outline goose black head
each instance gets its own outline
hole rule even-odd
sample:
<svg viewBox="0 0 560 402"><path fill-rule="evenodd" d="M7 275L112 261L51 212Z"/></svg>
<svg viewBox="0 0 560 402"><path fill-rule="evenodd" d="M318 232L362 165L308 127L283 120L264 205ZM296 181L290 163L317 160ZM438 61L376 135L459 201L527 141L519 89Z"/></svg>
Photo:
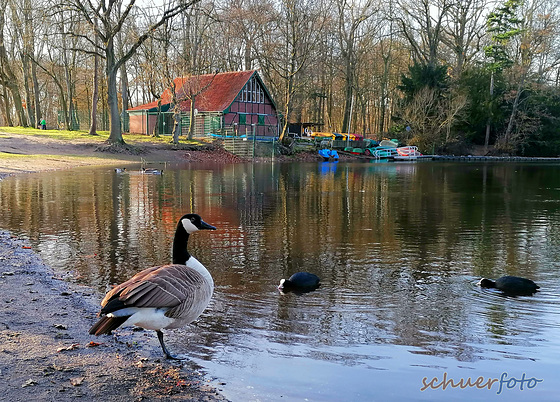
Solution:
<svg viewBox="0 0 560 402"><path fill-rule="evenodd" d="M179 220L188 234L191 234L199 230L215 230L217 228L203 221L201 217L197 214L186 214Z"/></svg>

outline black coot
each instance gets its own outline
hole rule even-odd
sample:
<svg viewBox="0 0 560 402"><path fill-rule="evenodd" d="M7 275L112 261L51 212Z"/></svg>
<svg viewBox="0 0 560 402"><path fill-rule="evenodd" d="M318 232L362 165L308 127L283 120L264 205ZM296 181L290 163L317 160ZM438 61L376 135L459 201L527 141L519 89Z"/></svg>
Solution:
<svg viewBox="0 0 560 402"><path fill-rule="evenodd" d="M506 294L511 295L531 295L535 293L539 287L531 280L524 278L513 276L504 276L494 281L484 278L481 279L478 284L484 288L495 288L501 291Z"/></svg>
<svg viewBox="0 0 560 402"><path fill-rule="evenodd" d="M278 289L284 292L291 291L302 292L306 292L311 291L317 289L320 285L320 279L317 275L306 272L299 272L294 274L288 279L281 279Z"/></svg>

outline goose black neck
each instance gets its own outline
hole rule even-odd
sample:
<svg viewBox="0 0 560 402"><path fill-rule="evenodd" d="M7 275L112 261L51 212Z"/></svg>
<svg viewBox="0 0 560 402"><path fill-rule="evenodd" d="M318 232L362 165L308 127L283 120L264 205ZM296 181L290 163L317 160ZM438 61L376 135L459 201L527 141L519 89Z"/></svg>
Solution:
<svg viewBox="0 0 560 402"><path fill-rule="evenodd" d="M181 222L179 222L175 234L173 244L172 256L172 260L173 264L180 264L185 265L189 258L191 257L187 249L189 235L186 231Z"/></svg>

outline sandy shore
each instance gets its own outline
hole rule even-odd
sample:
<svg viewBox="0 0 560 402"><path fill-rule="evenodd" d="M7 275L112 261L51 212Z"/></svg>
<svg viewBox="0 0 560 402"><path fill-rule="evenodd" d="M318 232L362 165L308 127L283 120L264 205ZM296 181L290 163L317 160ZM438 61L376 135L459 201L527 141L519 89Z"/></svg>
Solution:
<svg viewBox="0 0 560 402"><path fill-rule="evenodd" d="M0 400L13 401L69 401L78 398L85 400L129 401L140 400L176 400L211 401L224 399L195 364L189 361L174 362L164 359L154 331L134 331L128 328L120 330L116 336L92 337L87 332L93 323L102 296L88 288L71 284L55 276L51 268L45 265L26 242L0 230ZM41 137L0 134L0 179L9 175L68 168L89 165L115 165L140 162L138 155L100 153L95 151L96 143L70 143ZM142 153L142 158L149 161L179 161L215 158L215 153L186 151L155 147Z"/></svg>
<svg viewBox="0 0 560 402"><path fill-rule="evenodd" d="M218 163L241 162L241 159L224 151L220 148L214 148L210 145L200 150L195 150L184 147L175 148L167 143L135 143L130 141L126 143L133 145L138 152L134 153L116 153L101 151L103 143L99 140L59 140L44 136L34 135L36 136L0 132L0 179L10 175L72 168L82 166L96 166L107 165L122 166L127 164L144 162L213 162Z"/></svg>

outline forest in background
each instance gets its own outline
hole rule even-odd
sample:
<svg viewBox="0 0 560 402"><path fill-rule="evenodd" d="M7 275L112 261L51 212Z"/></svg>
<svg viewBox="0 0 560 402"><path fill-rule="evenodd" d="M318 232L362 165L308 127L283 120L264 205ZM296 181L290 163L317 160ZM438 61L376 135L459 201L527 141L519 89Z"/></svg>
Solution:
<svg viewBox="0 0 560 402"><path fill-rule="evenodd" d="M494 152L522 155L560 156L560 11L557 0L232 0L164 0L153 2L129 0L54 0L0 0L0 125L37 127L43 117L49 128L89 128L92 135L99 129L110 130L109 143L123 143L122 122L127 108L159 99L176 77L230 71L258 69L286 122L314 122L317 131L352 132L371 138L391 137L418 147L424 152L463 153L475 145ZM287 124L282 125L280 135L284 137Z"/></svg>

